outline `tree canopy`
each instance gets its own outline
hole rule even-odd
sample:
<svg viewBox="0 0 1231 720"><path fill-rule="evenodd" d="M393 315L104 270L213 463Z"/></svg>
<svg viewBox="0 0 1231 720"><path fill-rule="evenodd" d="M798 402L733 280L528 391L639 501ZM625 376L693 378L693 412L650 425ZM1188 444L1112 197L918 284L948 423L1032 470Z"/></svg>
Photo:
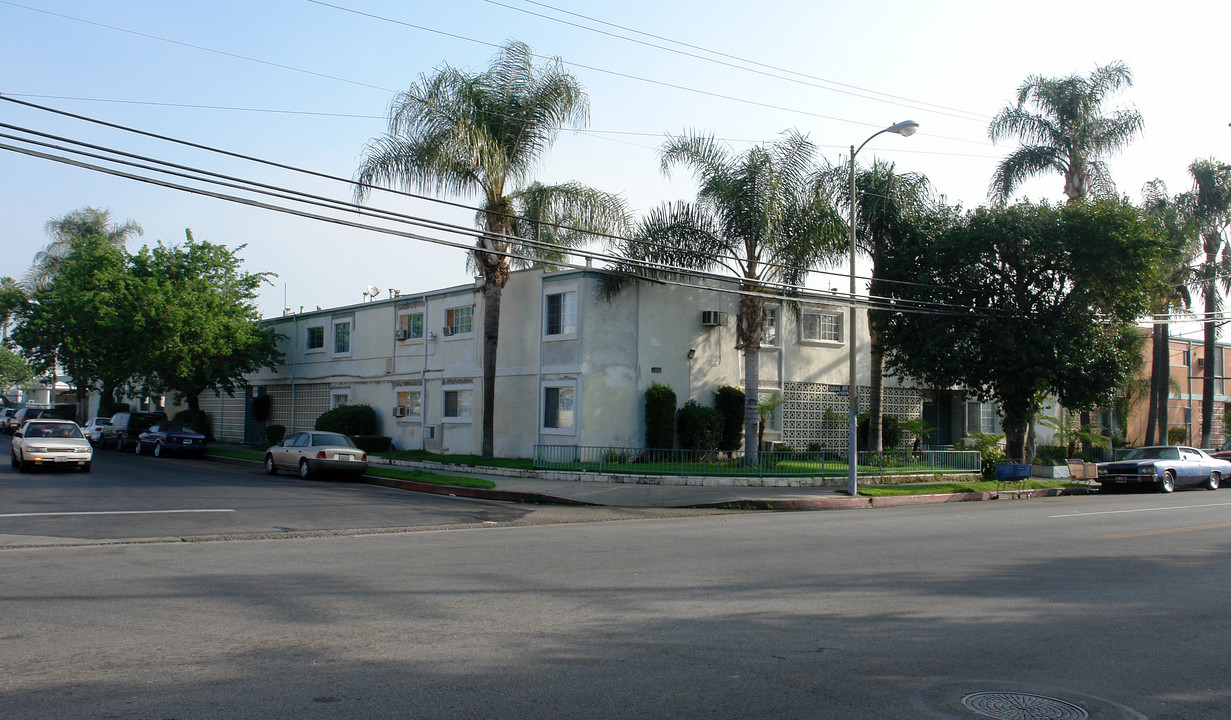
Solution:
<svg viewBox="0 0 1231 720"><path fill-rule="evenodd" d="M943 208L920 218L886 256L885 277L902 310L878 315L888 367L934 388L961 385L1002 408L1009 457L1024 457L1025 432L1045 393L1054 393L1065 407L1084 408L1108 401L1133 368L1135 323L1157 294L1158 262L1165 250L1163 241L1135 207L1125 201L1105 201L1057 206L1025 203L981 209L965 214Z"/></svg>

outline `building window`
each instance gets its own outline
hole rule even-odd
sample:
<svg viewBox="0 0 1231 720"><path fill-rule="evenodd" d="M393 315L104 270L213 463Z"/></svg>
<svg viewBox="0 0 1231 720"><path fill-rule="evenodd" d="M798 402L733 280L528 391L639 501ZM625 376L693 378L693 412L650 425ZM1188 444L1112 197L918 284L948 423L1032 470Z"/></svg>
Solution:
<svg viewBox="0 0 1231 720"><path fill-rule="evenodd" d="M344 392L332 392L331 408L335 409L349 404L349 391Z"/></svg>
<svg viewBox="0 0 1231 720"><path fill-rule="evenodd" d="M842 342L842 317L840 313L830 312L803 312L801 319L801 327L802 339L807 341Z"/></svg>
<svg viewBox="0 0 1231 720"><path fill-rule="evenodd" d="M307 350L316 350L324 348L324 325L320 326L311 326L307 328L306 342L305 346Z"/></svg>
<svg viewBox="0 0 1231 720"><path fill-rule="evenodd" d="M778 308L765 308L765 312L762 331L762 345L775 346L779 346L778 333Z"/></svg>
<svg viewBox="0 0 1231 720"><path fill-rule="evenodd" d="M472 419L472 390L453 390L444 392L444 417L448 418L463 419Z"/></svg>
<svg viewBox="0 0 1231 720"><path fill-rule="evenodd" d="M765 422L765 430L768 432L780 432L780 415L782 403L779 403L764 416ZM770 401L777 397L781 397L780 393L773 391L768 392L760 392L758 396L759 400L759 404L762 408Z"/></svg>
<svg viewBox="0 0 1231 720"><path fill-rule="evenodd" d="M334 328L334 354L340 354L350 353L351 348L351 323L348 321L335 323Z"/></svg>
<svg viewBox="0 0 1231 720"><path fill-rule="evenodd" d="M571 386L564 387L544 387L544 403L543 428L567 430L574 428L575 416L575 388Z"/></svg>
<svg viewBox="0 0 1231 720"><path fill-rule="evenodd" d="M399 328L407 339L419 339L423 338L424 317L423 313L402 314L399 319Z"/></svg>
<svg viewBox="0 0 1231 720"><path fill-rule="evenodd" d="M397 405L405 409L405 416L408 418L420 418L422 415L422 392L418 390L412 390L410 391L401 391L397 392Z"/></svg>
<svg viewBox="0 0 1231 720"><path fill-rule="evenodd" d="M572 335L576 333L576 292L571 292L546 295L546 303L545 334L549 336L564 335Z"/></svg>
<svg viewBox="0 0 1231 720"><path fill-rule="evenodd" d="M472 324L473 306L466 306L455 308L449 308L445 310L445 335L455 335L464 334L472 332Z"/></svg>
<svg viewBox="0 0 1231 720"><path fill-rule="evenodd" d="M1183 350L1182 353L1182 365L1188 367L1191 363L1191 355L1189 350Z"/></svg>

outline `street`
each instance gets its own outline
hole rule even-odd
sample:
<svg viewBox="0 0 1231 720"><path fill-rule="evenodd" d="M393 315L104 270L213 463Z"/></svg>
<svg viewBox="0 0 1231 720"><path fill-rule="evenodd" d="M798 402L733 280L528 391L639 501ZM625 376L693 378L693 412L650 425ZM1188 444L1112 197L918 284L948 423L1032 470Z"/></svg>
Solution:
<svg viewBox="0 0 1231 720"><path fill-rule="evenodd" d="M1231 584L1231 492L1192 491L967 503L855 511L703 514L609 522L516 523L535 510L510 505L418 496L359 485L266 478L259 470L100 453L91 475L0 473L0 515L85 508L55 484L98 482L89 504L110 509L220 509L263 506L263 511L142 516L0 517L0 536L49 537L70 529L79 537L203 538L227 524L231 539L93 545L32 543L0 549L0 707L4 718L550 718L1217 718L1231 709L1228 655ZM32 483L46 484L39 497L15 509L8 500ZM298 531L412 527L417 531L335 534ZM251 539L290 528L284 539ZM585 508L554 508L553 513L594 512Z"/></svg>

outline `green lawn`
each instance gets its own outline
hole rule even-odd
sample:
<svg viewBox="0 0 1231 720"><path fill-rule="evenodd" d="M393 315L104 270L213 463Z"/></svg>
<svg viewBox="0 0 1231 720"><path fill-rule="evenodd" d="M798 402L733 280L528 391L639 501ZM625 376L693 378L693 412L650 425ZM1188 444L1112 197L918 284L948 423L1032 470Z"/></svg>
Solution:
<svg viewBox="0 0 1231 720"><path fill-rule="evenodd" d="M763 462L759 468L746 466L739 460L732 461L692 462L588 463L581 462L544 465L542 469L591 471L598 472L657 475L774 476L840 476L849 473L846 462L810 460L787 460ZM901 462L893 465L858 465L858 473L862 476L897 475L971 474L979 471L935 466L930 464Z"/></svg>
<svg viewBox="0 0 1231 720"><path fill-rule="evenodd" d="M518 469L533 469L533 461L525 458L486 458L476 455L452 454L439 454L421 450L395 450L381 453L373 453L372 455L386 458L425 461L430 461L463 465L498 467Z"/></svg>
<svg viewBox="0 0 1231 720"><path fill-rule="evenodd" d="M862 496L873 497L937 494L986 492L995 491L1002 487L996 480L964 483L920 483L886 486L860 486L857 493ZM1011 483L1004 485L1004 489L1012 490L1019 489L1031 489L1060 488L1081 485L1067 480L1027 480L1020 483ZM848 490L841 490L844 494Z"/></svg>
<svg viewBox="0 0 1231 720"><path fill-rule="evenodd" d="M468 487L486 489L494 488L496 484L489 480L438 474L421 470L386 467L369 464L368 475L457 487ZM213 447L207 451L209 455L261 462L264 458L264 451ZM435 458L450 457L452 456L433 456Z"/></svg>

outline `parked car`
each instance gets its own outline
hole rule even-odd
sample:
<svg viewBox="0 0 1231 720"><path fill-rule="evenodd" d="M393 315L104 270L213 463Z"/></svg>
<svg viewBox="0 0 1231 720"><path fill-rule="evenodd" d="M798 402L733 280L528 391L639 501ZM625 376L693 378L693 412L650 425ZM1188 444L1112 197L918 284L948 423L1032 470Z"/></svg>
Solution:
<svg viewBox="0 0 1231 720"><path fill-rule="evenodd" d="M74 420L69 414L59 410L47 408L39 408L27 407L17 410L13 417L11 434L15 433L27 421L38 418Z"/></svg>
<svg viewBox="0 0 1231 720"><path fill-rule="evenodd" d="M191 454L199 457L204 454L207 447L207 437L181 422L169 421L155 424L139 434L135 446L136 455L151 449L156 458L168 453L176 453Z"/></svg>
<svg viewBox="0 0 1231 720"><path fill-rule="evenodd" d="M265 471L273 476L279 469L294 470L304 479L320 474L338 474L361 475L367 471L367 455L348 437L338 433L322 431L307 431L293 434L278 444L269 448L265 455Z"/></svg>
<svg viewBox="0 0 1231 720"><path fill-rule="evenodd" d="M1231 462L1211 456L1202 450L1181 446L1150 446L1131 450L1122 459L1098 464L1098 479L1103 490L1113 490L1120 487L1152 487L1163 493L1168 493L1181 486L1202 486L1210 490L1219 489L1221 478L1231 473Z"/></svg>
<svg viewBox="0 0 1231 720"><path fill-rule="evenodd" d="M163 412L133 412L117 412L111 419L111 423L104 428L100 443L100 447L122 450L135 446L141 433L152 425L169 420Z"/></svg>
<svg viewBox="0 0 1231 720"><path fill-rule="evenodd" d="M92 447L78 425L70 420L37 418L28 421L15 432L12 442L12 466L25 473L33 467L49 466L62 467L78 467L83 472L90 472L92 457Z"/></svg>
<svg viewBox="0 0 1231 720"><path fill-rule="evenodd" d="M106 426L110 424L110 418L104 417L96 417L87 421L86 425L82 427L83 432L92 445L101 441L102 433Z"/></svg>
<svg viewBox="0 0 1231 720"><path fill-rule="evenodd" d="M1219 450L1210 453L1211 456L1216 458L1231 459L1231 439L1228 439L1221 447Z"/></svg>

